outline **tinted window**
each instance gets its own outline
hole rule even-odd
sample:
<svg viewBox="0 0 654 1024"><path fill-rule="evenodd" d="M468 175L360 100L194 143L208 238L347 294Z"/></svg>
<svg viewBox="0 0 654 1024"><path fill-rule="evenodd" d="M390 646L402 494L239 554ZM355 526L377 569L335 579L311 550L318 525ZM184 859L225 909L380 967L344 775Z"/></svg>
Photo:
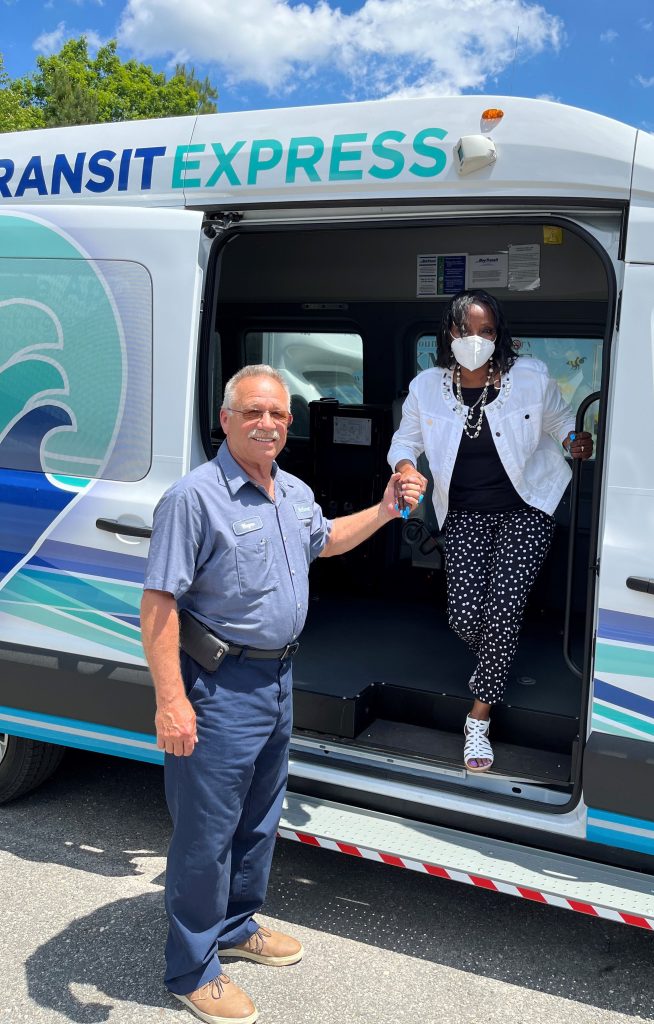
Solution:
<svg viewBox="0 0 654 1024"><path fill-rule="evenodd" d="M556 380L566 401L570 404L575 413L583 399L600 388L602 367L602 338L555 338L523 336L515 342L522 356L538 358L546 364L551 377ZM436 339L434 335L424 335L417 339L416 356L416 366L418 372L436 365ZM590 407L586 416L585 426L595 437L597 428L598 402Z"/></svg>
<svg viewBox="0 0 654 1024"><path fill-rule="evenodd" d="M289 387L294 418L289 433L295 436L308 436L308 403L323 397L334 397L342 404L360 404L363 400L363 345L361 337L354 333L300 332L272 332L249 332L246 337L246 360L248 364L267 363L280 371Z"/></svg>
<svg viewBox="0 0 654 1024"><path fill-rule="evenodd" d="M146 268L136 264L75 259L4 259L0 259L0 467L14 470L41 471L54 477L135 481L147 475L151 456L151 284Z"/></svg>

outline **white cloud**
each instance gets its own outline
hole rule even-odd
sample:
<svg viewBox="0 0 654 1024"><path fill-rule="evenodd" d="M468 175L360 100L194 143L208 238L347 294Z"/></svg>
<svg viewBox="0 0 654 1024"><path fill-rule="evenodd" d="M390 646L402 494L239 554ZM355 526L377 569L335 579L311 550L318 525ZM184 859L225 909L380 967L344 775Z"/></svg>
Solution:
<svg viewBox="0 0 654 1024"><path fill-rule="evenodd" d="M645 88L650 88L654 86L654 75L650 77L646 77L640 74L636 75L636 79L639 84Z"/></svg>
<svg viewBox="0 0 654 1024"><path fill-rule="evenodd" d="M182 50L195 63L219 65L228 83L254 82L276 93L287 93L326 71L340 74L350 83L346 90L351 98L450 94L483 87L487 79L503 71L513 60L517 28L520 32L519 60L562 44L562 21L531 0L381 0L366 0L358 10L348 15L327 0L297 3L286 0L238 0L191 0L128 0L119 28L119 43L142 58L171 57Z"/></svg>
<svg viewBox="0 0 654 1024"><path fill-rule="evenodd" d="M66 26L64 21L60 21L54 30L48 33L43 31L33 42L33 49L42 54L49 55L59 50L63 43L66 32Z"/></svg>
<svg viewBox="0 0 654 1024"><path fill-rule="evenodd" d="M642 29L649 32L654 28L654 21L643 18L639 20L639 24Z"/></svg>
<svg viewBox="0 0 654 1024"><path fill-rule="evenodd" d="M106 42L95 29L90 28L83 31L66 29L66 23L62 20L53 31L49 33L44 32L33 41L33 49L42 54L49 55L58 51L67 39L85 36L90 52L97 51Z"/></svg>
<svg viewBox="0 0 654 1024"><path fill-rule="evenodd" d="M85 38L90 51L96 51L106 43L106 42L95 29L86 29L81 33Z"/></svg>
<svg viewBox="0 0 654 1024"><path fill-rule="evenodd" d="M600 34L600 41L603 43L611 44L617 39L619 34L616 30L612 29L608 29Z"/></svg>

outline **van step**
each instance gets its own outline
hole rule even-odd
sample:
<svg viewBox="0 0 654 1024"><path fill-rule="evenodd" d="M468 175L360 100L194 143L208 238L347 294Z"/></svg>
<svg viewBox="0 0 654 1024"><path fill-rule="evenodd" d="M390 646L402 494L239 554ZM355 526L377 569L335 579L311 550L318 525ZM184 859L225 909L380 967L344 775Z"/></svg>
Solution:
<svg viewBox="0 0 654 1024"><path fill-rule="evenodd" d="M381 751L401 753L463 770L463 733L447 731L377 719L355 738L357 745ZM495 758L491 774L498 774L517 781L524 780L558 786L568 786L571 776L571 756L503 742L495 742L491 734L493 750Z"/></svg>
<svg viewBox="0 0 654 1024"><path fill-rule="evenodd" d="M428 824L420 824L377 812L361 810L288 793L279 828L279 836L306 844L448 879L617 922L654 930L654 892L651 876L498 840L493 840Z"/></svg>
<svg viewBox="0 0 654 1024"><path fill-rule="evenodd" d="M461 736L464 722L471 705L470 691L465 697L384 683L374 682L353 693L346 695L311 689L301 683L294 683L294 727L301 731L357 740L376 720L449 732L457 737ZM519 737L522 746L568 755L579 733L579 718L507 705L498 705L493 708L492 725L493 744L500 742L511 744Z"/></svg>

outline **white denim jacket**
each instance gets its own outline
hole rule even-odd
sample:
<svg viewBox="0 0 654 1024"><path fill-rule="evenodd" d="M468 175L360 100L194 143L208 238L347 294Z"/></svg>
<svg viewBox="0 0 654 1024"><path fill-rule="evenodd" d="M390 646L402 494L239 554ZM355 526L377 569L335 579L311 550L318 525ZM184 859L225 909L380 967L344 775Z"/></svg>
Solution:
<svg viewBox="0 0 654 1024"><path fill-rule="evenodd" d="M544 362L530 357L519 357L509 371L502 376L500 392L493 402L486 406L485 413L500 459L516 491L526 503L552 516L572 475L560 443L576 425L573 411L563 398L556 382L551 379ZM438 521L441 528L448 511L449 486L463 431L463 426L468 407L459 405L453 391L452 370L432 368L422 372L411 382L408 396L403 405L401 422L392 439L388 460L393 470L399 461L408 458L415 466L420 455L425 452L434 481L433 502Z"/></svg>

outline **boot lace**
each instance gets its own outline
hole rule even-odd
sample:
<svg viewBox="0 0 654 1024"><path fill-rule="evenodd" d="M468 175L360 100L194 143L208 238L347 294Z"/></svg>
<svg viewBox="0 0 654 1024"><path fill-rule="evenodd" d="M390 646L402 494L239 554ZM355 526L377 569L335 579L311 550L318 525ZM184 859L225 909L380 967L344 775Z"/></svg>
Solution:
<svg viewBox="0 0 654 1024"><path fill-rule="evenodd" d="M270 937L272 933L267 929L260 926L256 932L249 939L248 944L253 952L259 956L262 952L266 939Z"/></svg>
<svg viewBox="0 0 654 1024"><path fill-rule="evenodd" d="M223 996L225 985L230 983L230 978L226 975L222 974L208 983L199 991L199 995L204 998L210 996L214 999L218 1000Z"/></svg>

